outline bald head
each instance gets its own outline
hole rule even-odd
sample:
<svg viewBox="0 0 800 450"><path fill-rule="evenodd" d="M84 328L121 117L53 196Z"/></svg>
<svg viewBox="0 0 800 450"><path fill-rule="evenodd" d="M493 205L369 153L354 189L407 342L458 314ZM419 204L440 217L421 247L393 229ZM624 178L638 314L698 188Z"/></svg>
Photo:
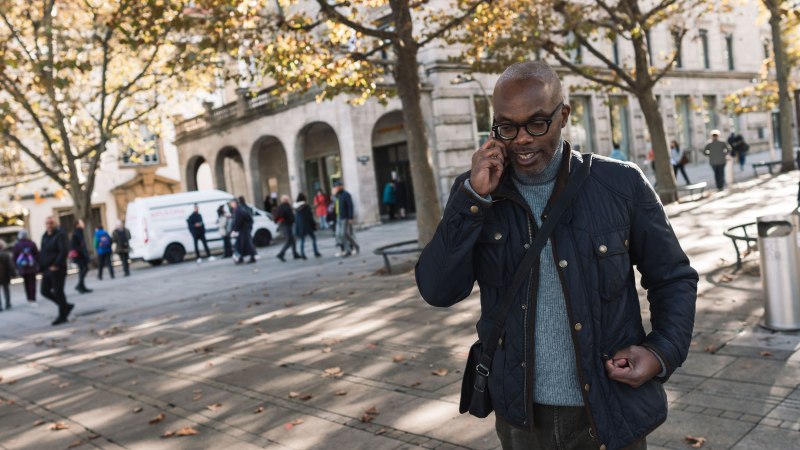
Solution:
<svg viewBox="0 0 800 450"><path fill-rule="evenodd" d="M528 87L539 86L546 90L546 95L550 100L556 104L564 100L561 82L555 71L546 63L539 61L526 61L513 64L504 71L499 78L495 86L495 95L499 89L514 88L518 89Z"/></svg>

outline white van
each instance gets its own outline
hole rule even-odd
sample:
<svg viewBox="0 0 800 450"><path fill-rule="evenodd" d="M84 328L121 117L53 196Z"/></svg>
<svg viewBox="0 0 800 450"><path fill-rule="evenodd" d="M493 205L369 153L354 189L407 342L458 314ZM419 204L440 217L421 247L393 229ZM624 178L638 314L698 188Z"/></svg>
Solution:
<svg viewBox="0 0 800 450"><path fill-rule="evenodd" d="M193 211L193 206L197 204L205 226L206 236L210 250L223 248L223 242L217 224L217 209L222 205L226 205L234 196L226 192L218 190L204 190L142 198L137 199L128 205L125 224L131 233L131 258L144 260L154 265L158 265L163 261L170 263L181 262L188 252L194 252L193 239L186 220ZM254 222L252 231L255 245L259 247L268 246L277 233L277 227L270 214L249 205L254 213ZM204 251L202 243L198 243L201 252Z"/></svg>

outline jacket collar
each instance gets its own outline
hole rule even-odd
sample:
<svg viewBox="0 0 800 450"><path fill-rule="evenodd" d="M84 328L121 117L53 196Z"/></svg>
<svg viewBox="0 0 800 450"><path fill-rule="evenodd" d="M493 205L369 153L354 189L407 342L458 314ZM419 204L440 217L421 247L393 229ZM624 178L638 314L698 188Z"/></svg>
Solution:
<svg viewBox="0 0 800 450"><path fill-rule="evenodd" d="M573 154L569 142L565 140L563 144L562 161L555 182L554 188L550 198L548 201L548 205L552 204L561 194L565 188L569 177L572 172L576 167L573 163L573 158L578 158L578 154ZM495 191L491 193L493 199L511 198L523 203L527 204L519 192L512 178L512 171L511 166L505 171Z"/></svg>

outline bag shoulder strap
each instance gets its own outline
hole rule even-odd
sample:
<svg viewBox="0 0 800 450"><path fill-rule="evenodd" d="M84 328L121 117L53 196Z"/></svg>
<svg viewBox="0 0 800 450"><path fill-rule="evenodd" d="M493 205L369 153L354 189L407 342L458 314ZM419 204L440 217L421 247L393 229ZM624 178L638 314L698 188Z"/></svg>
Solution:
<svg viewBox="0 0 800 450"><path fill-rule="evenodd" d="M566 188L558 199L549 213L547 219L543 220L541 228L537 232L532 245L526 252L520 265L516 271L508 288L505 292L498 309L498 315L490 320L491 327L487 338L484 342L482 354L476 370L483 376L488 376L493 356L495 351L507 316L517 293L529 275L531 269L538 270L539 255L563 214L572 203L583 183L589 177L592 160L592 153L582 154L582 163L574 175L569 178Z"/></svg>

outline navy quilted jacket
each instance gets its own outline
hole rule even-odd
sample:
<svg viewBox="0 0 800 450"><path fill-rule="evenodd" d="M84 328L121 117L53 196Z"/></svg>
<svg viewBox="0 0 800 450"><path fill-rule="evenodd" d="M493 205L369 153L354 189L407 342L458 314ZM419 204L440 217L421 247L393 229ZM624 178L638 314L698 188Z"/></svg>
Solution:
<svg viewBox="0 0 800 450"><path fill-rule="evenodd" d="M595 155L590 176L550 238L553 245L553 262L558 267L571 324L574 353L588 417L599 448L617 449L638 441L666 420L667 400L662 384L686 358L692 335L698 277L681 248L657 196L637 166ZM482 206L462 186L469 173L462 174L456 180L437 231L420 256L415 273L422 297L431 305L447 308L468 296L477 280L481 295L481 318L476 325L479 337L488 335L488 321L537 230L530 209L510 178L508 170L493 195L491 206ZM506 320L500 344L494 356L489 379L489 390L496 415L519 428L532 429L533 337L535 290L529 286L521 288ZM608 379L603 362L618 350L633 344L646 346L658 353L665 365L666 376L636 388ZM650 304L652 331L644 333L632 266L637 266ZM550 202L561 193L568 177L581 163L581 155L567 150Z"/></svg>

